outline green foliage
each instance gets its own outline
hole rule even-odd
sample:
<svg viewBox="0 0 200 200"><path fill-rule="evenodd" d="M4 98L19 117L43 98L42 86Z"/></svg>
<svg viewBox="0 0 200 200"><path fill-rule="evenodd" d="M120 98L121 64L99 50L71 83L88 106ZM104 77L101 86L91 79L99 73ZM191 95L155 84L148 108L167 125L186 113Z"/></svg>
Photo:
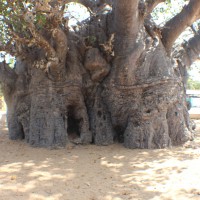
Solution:
<svg viewBox="0 0 200 200"><path fill-rule="evenodd" d="M25 10L23 3L23 1L11 1L13 0L7 1L4 0L0 2L0 20L1 18L0 27L0 31L4 34L2 34L0 39L1 43L5 43L6 42L12 37L11 32L23 33L26 30L24 24L25 26L25 22L22 17L22 16Z"/></svg>
<svg viewBox="0 0 200 200"><path fill-rule="evenodd" d="M194 79L189 78L187 84L187 89L194 90L200 90L200 82L198 81L192 80Z"/></svg>
<svg viewBox="0 0 200 200"><path fill-rule="evenodd" d="M48 0L11 0L5 1L7 0L1 0L0 3L0 33L1 31L0 40L0 46L4 45L9 41L15 41L16 37L21 38L30 39L32 36L30 29L30 24L34 24L36 30L41 30L42 28L46 29L49 25L47 18L49 14L50 16ZM45 6L45 5L47 5L47 10Z"/></svg>
<svg viewBox="0 0 200 200"><path fill-rule="evenodd" d="M40 28L44 27L47 21L47 19L45 15L41 13L42 14L38 14L36 17L36 23L38 26L38 28Z"/></svg>

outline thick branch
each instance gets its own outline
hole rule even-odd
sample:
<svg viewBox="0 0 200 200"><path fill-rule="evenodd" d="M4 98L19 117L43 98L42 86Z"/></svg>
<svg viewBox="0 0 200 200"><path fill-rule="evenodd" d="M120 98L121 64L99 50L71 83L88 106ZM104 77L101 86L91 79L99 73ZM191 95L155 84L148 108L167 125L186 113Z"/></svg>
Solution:
<svg viewBox="0 0 200 200"><path fill-rule="evenodd" d="M64 74L65 68L66 57L67 55L68 49L68 45L67 36L62 29L58 28L56 29L54 29L52 33L53 39L54 37L55 46L54 48L56 52L57 59L49 60L49 62L47 64L47 69L46 69L48 73L49 77L49 78L58 79L63 79L62 74Z"/></svg>
<svg viewBox="0 0 200 200"><path fill-rule="evenodd" d="M68 49L68 46L67 37L65 33L61 28L56 28L58 29L54 29L52 34L56 45L55 44L55 49L58 59L59 57L59 62L60 62L64 64L65 62Z"/></svg>
<svg viewBox="0 0 200 200"><path fill-rule="evenodd" d="M129 49L129 46L133 45L133 41L135 41L139 30L140 24L139 16L139 12L138 8L139 0L122 0L124 1L119 0L115 0L114 3L114 18L115 34L116 32L115 39L115 51L119 50L119 48L122 53L124 49L125 48Z"/></svg>
<svg viewBox="0 0 200 200"><path fill-rule="evenodd" d="M139 0L126 0L120 1L122 0L117 0L114 2L115 12L115 26L117 34L121 35L121 36L125 35L126 36L131 37L138 32L139 22L138 22L139 17L138 6Z"/></svg>
<svg viewBox="0 0 200 200"><path fill-rule="evenodd" d="M200 0L190 0L189 4L183 8L183 10L178 14L177 15L167 22L161 33L162 35L162 41L167 51L170 52L171 49L175 41L182 32L195 21L200 17Z"/></svg>
<svg viewBox="0 0 200 200"><path fill-rule="evenodd" d="M48 57L52 58L56 57L56 53L52 46L49 43L41 34L37 32L33 24L30 24L29 29L31 33L35 40L35 45L39 46L40 47L45 50L45 53L46 51Z"/></svg>

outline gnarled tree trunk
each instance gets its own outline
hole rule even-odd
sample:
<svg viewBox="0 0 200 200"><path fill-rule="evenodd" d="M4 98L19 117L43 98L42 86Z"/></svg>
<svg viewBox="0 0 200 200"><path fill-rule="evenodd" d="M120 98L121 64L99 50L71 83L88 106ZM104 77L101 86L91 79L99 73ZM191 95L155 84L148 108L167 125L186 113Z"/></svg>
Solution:
<svg viewBox="0 0 200 200"><path fill-rule="evenodd" d="M1 80L8 109L8 125L10 139L25 139L31 146L48 147L63 147L69 142L87 144L93 142L98 145L106 145L111 144L115 141L123 142L126 148L164 148L173 145L179 145L193 138L185 98L184 84L179 63L172 59L169 55L172 42L176 36L170 37L171 32L163 30L161 34L165 38L161 38L153 24L145 24L147 14L161 1L149 1L147 5L147 13L143 13L145 4L138 0L109 1L113 8L110 12L93 16L76 32L67 32L57 27L48 35L41 33L42 37L38 38L38 34L32 30L32 36L39 42L28 57L19 57L13 70L1 63ZM103 4L107 1L99 1L99 5ZM100 6L95 6L97 11ZM42 64L43 59L46 65Z"/></svg>

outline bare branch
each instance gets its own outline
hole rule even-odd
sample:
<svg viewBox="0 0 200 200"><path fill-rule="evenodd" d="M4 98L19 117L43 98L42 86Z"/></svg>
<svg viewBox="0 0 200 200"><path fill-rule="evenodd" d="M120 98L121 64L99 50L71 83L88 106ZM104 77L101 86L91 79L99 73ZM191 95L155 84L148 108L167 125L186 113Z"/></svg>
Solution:
<svg viewBox="0 0 200 200"><path fill-rule="evenodd" d="M139 0L122 0L124 1L119 0L115 0L114 3L114 25L116 34L115 41L115 51L119 49L120 49L121 53L124 50L129 48L129 47L125 45L132 45L133 47L133 41L135 41L139 30L140 25L139 14L138 6L139 4ZM124 47L124 49L123 50L119 48L123 48ZM123 47L122 46L123 43Z"/></svg>
<svg viewBox="0 0 200 200"><path fill-rule="evenodd" d="M175 41L178 37L183 31L200 17L200 1L198 0L190 0L189 4L183 8L183 10L178 14L166 23L164 28L163 28L161 33L162 35L162 41L168 53L170 53L172 47Z"/></svg>
<svg viewBox="0 0 200 200"><path fill-rule="evenodd" d="M121 0L117 0L114 2L115 10L115 22L116 30L118 33L119 34L132 35L136 31L135 27L138 27L139 24L138 19L139 18L138 14L139 14L138 10L138 6L139 0L127 0L119 1Z"/></svg>

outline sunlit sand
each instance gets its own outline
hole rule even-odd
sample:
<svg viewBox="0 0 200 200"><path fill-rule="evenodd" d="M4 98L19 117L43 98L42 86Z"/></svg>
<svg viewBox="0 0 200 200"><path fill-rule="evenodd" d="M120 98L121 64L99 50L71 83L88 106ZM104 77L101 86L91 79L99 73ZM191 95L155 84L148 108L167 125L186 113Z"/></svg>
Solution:
<svg viewBox="0 0 200 200"><path fill-rule="evenodd" d="M199 182L200 178L200 121L197 121L198 129L195 141L188 143L184 146L160 150L135 150L125 149L120 143L105 147L92 145L86 146L75 146L71 145L64 149L57 150L53 150L37 148L32 148L22 141L9 141L6 128L2 130L0 136L0 199L3 200L124 200L128 199L139 200L181 200L190 199L195 200L200 199L200 186Z"/></svg>

